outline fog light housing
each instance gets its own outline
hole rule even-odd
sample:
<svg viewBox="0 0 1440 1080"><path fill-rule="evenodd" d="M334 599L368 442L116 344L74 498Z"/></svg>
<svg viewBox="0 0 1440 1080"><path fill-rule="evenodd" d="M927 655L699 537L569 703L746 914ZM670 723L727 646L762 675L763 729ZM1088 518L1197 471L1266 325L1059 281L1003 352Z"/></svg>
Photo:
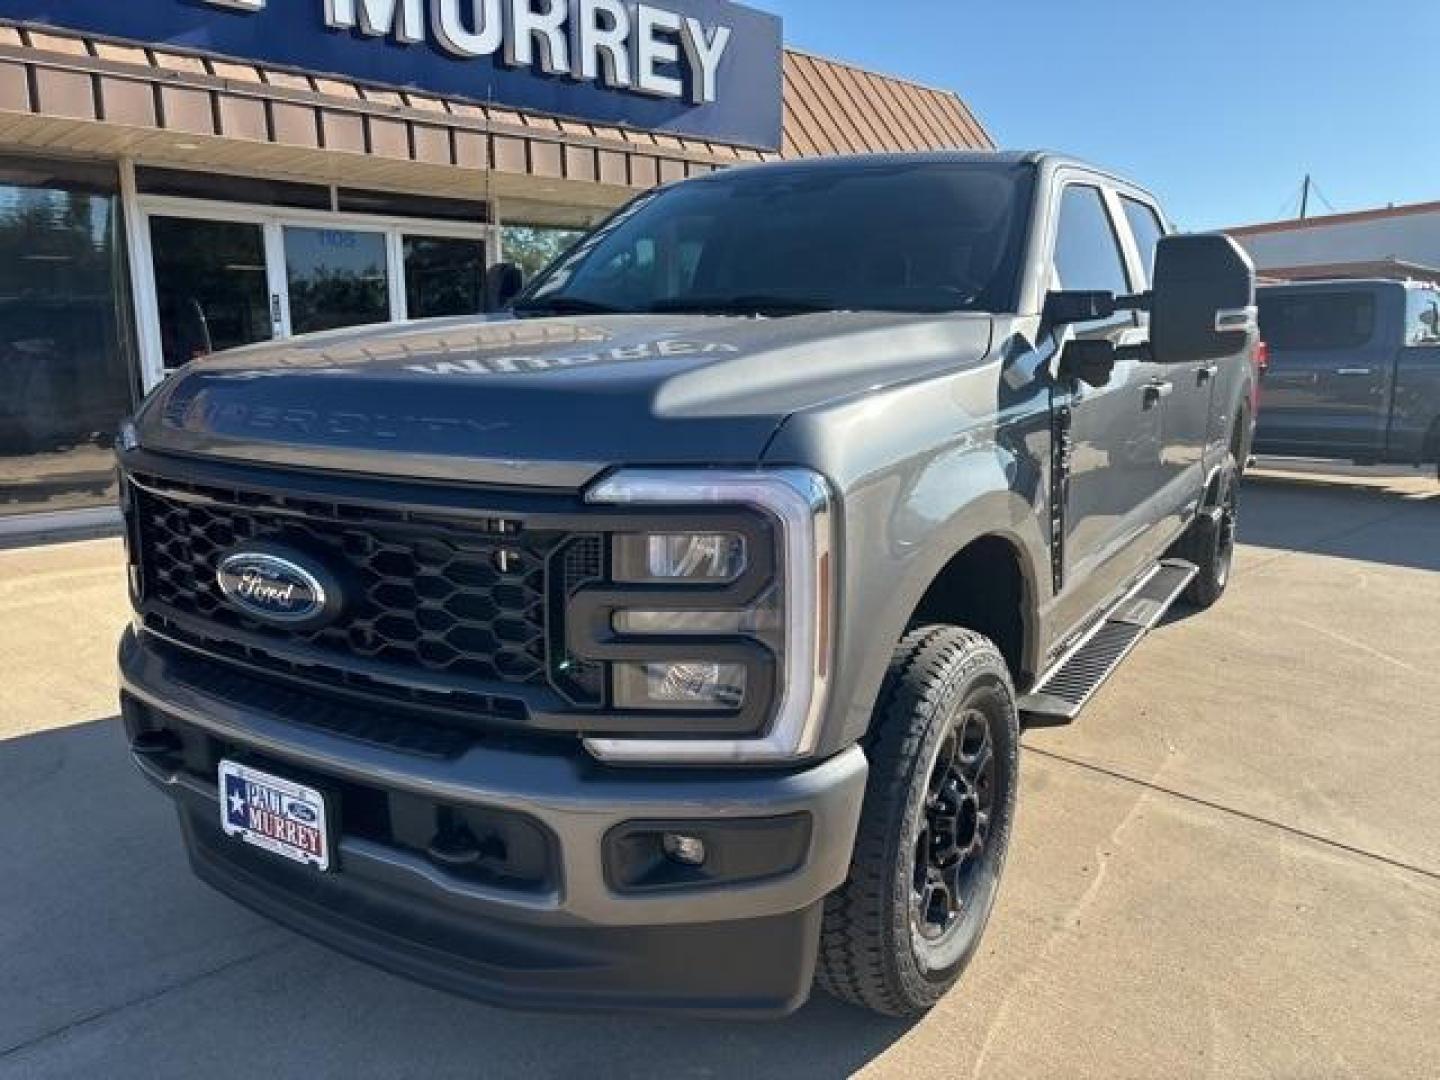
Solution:
<svg viewBox="0 0 1440 1080"><path fill-rule="evenodd" d="M639 709L681 709L738 710L744 703L748 669L742 664L694 660L675 662L618 664L615 669L615 694L617 706Z"/></svg>

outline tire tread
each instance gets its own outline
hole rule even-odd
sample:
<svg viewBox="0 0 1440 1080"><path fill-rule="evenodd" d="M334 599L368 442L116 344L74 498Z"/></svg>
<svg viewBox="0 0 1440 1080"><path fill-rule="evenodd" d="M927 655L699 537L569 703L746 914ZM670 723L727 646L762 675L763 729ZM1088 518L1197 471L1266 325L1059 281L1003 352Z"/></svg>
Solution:
<svg viewBox="0 0 1440 1080"><path fill-rule="evenodd" d="M929 626L914 629L897 643L880 695L871 729L863 743L871 764L866 800L847 883L826 899L816 977L820 987L839 999L889 1016L914 1016L918 1010L914 994L902 986L878 928L883 923L914 766L936 711L946 705L952 687L944 674L984 652L1004 671L1004 661L995 645L981 634L951 626Z"/></svg>

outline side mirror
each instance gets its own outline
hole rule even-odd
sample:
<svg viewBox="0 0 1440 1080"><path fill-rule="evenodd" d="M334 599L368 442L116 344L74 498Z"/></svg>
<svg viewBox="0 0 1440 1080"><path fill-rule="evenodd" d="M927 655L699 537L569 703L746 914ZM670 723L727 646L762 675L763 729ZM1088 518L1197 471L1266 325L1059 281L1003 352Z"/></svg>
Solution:
<svg viewBox="0 0 1440 1080"><path fill-rule="evenodd" d="M1164 237L1160 240L1156 255L1151 312L1150 342L1155 360L1160 363L1185 363L1206 361L1234 355L1246 350L1258 328L1255 269L1246 252L1229 236L1215 233Z"/></svg>
<svg viewBox="0 0 1440 1080"><path fill-rule="evenodd" d="M504 262L492 266L486 276L484 292L484 303L486 312L494 312L506 310L524 289L524 274L521 268L514 263Z"/></svg>

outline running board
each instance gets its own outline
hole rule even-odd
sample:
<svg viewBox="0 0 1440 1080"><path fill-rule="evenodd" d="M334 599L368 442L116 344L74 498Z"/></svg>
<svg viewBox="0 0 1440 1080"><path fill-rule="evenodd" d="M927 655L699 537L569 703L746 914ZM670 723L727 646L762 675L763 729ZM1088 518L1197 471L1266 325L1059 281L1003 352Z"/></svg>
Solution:
<svg viewBox="0 0 1440 1080"><path fill-rule="evenodd" d="M1162 561L1109 611L1102 621L1054 665L1018 703L1022 724L1028 727L1058 726L1072 722L1092 697L1161 618L1199 572L1193 564L1175 558Z"/></svg>

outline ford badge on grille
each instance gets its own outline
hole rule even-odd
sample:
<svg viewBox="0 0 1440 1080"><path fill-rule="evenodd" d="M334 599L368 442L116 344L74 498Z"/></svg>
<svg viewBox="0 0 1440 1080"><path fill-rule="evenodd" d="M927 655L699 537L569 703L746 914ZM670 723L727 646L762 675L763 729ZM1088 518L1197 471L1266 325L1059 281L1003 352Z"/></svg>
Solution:
<svg viewBox="0 0 1440 1080"><path fill-rule="evenodd" d="M263 548L256 546L233 551L220 561L217 574L219 588L228 601L246 614L260 621L295 628L318 625L328 620L339 610L339 590L323 569L298 553L269 546Z"/></svg>

